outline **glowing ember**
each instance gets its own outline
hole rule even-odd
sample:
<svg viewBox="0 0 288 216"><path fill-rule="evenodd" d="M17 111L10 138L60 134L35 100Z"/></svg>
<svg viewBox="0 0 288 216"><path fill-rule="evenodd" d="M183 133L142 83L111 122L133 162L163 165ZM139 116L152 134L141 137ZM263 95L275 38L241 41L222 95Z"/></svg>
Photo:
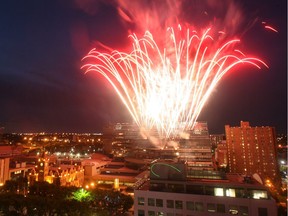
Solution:
<svg viewBox="0 0 288 216"><path fill-rule="evenodd" d="M264 25L264 28L272 31L276 33L278 33L278 30L270 25L266 25L268 24L264 21L262 21L262 25Z"/></svg>
<svg viewBox="0 0 288 216"><path fill-rule="evenodd" d="M234 46L240 41L236 39L228 41L219 45L221 36L223 32L219 33L214 40L210 34L212 30L208 29L201 35L194 31L192 32L188 29L182 30L180 26L176 29L172 28L168 28L167 32L167 38L163 37L161 41L157 43L150 32L146 32L143 38L138 39L136 35L129 36L133 39L133 50L129 53L114 51L108 54L100 52L95 49L91 50L88 55L82 59L87 63L81 67L87 72L96 72L102 75L113 87L118 95L121 99L136 123L148 133L155 127L162 138L169 138L178 136L186 130L192 128L206 102L218 83L225 74L237 65L248 64L252 65L258 68L263 65L267 67L265 63L259 59L251 57L247 57L239 50L234 50Z"/></svg>
<svg viewBox="0 0 288 216"><path fill-rule="evenodd" d="M278 33L278 31L274 28L270 26L266 25L264 26L267 30L268 29L274 32Z"/></svg>

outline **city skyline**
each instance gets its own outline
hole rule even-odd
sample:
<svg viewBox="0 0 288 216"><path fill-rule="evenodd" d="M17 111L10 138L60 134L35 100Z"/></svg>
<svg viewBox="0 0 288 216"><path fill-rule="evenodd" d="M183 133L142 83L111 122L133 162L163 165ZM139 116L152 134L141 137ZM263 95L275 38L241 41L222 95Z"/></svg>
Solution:
<svg viewBox="0 0 288 216"><path fill-rule="evenodd" d="M108 84L101 77L89 74L85 74L80 70L81 60L90 49L99 46L100 43L119 50L129 44L128 36L133 26L124 22L117 11L116 2L103 3L105 1L90 1L86 4L80 2L46 1L40 3L32 1L27 2L9 1L4 4L1 11L0 52L0 97L1 101L0 118L0 127L4 127L7 132L97 132L102 131L103 126L110 122L128 122L132 120L118 97ZM276 3L269 1L262 4L258 0L251 3L247 1L234 1L243 17L242 27L238 29L237 37L240 33L241 46L244 50L260 58L269 65L269 69L258 70L247 66L232 72L225 77L216 88L208 102L204 107L198 119L200 121L207 121L210 133L224 133L224 124L238 125L241 120L251 122L251 126L271 126L276 128L276 132L283 133L287 131L287 93L286 88L287 80L286 69L287 59L287 23L286 19L287 3L283 0ZM228 6L223 3L222 8L211 9L211 5L203 3L199 6L182 1L188 6L184 13L197 10L196 17L203 18L201 12L206 12L210 18L216 18L223 20L227 16L216 14ZM264 22L276 28L278 33L266 28Z"/></svg>

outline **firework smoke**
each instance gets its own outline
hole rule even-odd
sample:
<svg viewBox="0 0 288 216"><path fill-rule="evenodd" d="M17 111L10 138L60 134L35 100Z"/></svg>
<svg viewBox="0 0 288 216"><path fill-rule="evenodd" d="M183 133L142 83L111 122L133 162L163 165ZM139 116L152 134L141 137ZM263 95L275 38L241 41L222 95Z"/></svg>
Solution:
<svg viewBox="0 0 288 216"><path fill-rule="evenodd" d="M133 32L145 32L143 37L138 38L138 34L131 32L132 47L130 52L115 51L106 53L93 49L83 58L84 64L82 68L87 72L97 72L109 82L116 92L139 127L148 134L156 128L160 138L168 138L177 137L193 127L204 105L223 76L234 67L244 64L249 64L256 67L267 66L264 62L257 58L246 56L241 50L234 48L240 41L236 39L226 39L236 32L236 28L241 22L241 14L233 4L220 4L221 7L228 9L220 19L214 19L213 23L209 22L209 27L204 28L202 23L200 28L183 21L184 17L180 13L185 5L184 1L130 1L118 0L118 12L125 22L134 24ZM211 11L203 11L203 16L210 16ZM212 8L215 2L210 0L208 5ZM227 33L226 28L232 30ZM183 25L178 24L180 21Z"/></svg>

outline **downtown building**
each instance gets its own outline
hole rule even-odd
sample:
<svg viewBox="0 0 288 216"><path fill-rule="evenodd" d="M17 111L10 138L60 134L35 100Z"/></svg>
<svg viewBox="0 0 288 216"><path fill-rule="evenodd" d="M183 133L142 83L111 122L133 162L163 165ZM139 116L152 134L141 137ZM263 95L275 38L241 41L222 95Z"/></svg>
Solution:
<svg viewBox="0 0 288 216"><path fill-rule="evenodd" d="M248 175L252 175L256 173L264 180L271 179L276 181L279 177L279 170L277 161L275 128L266 126L264 127L251 127L249 123L241 120L240 127L231 127L228 125L225 126L226 140L228 156L228 169L230 173L238 173Z"/></svg>
<svg viewBox="0 0 288 216"><path fill-rule="evenodd" d="M195 126L190 130L186 131L188 137L184 139L178 139L179 144L177 149L179 153L179 159L187 163L188 171L188 175L194 175L194 177L198 176L198 173L202 173L206 171L211 171L214 169L212 161L212 154L211 143L208 128L207 122L196 122Z"/></svg>
<svg viewBox="0 0 288 216"><path fill-rule="evenodd" d="M16 159L22 154L23 148L22 146L17 146L1 145L0 148L0 186L3 186L7 180L15 180L18 178L27 176L30 171L33 168L24 161L20 161Z"/></svg>
<svg viewBox="0 0 288 216"><path fill-rule="evenodd" d="M134 216L210 216L217 215L226 216L230 215L253 216L277 216L277 207L275 201L264 186L251 177L235 174L228 174L219 178L212 179L203 178L201 179L188 176L187 164L184 162L175 162L164 160L160 160L150 165L150 177L136 185L134 192Z"/></svg>
<svg viewBox="0 0 288 216"><path fill-rule="evenodd" d="M148 136L144 134L135 123L123 123L109 124L104 128L103 133L104 149L105 153L110 153L115 157L135 158L144 161L142 160L152 161L156 159L176 159L187 162L190 175L198 175L203 176L203 172L214 170L212 159L211 142L210 140L207 122L196 122L194 127L185 131L180 135L176 137L166 138L164 139L159 137L156 130L151 130Z"/></svg>

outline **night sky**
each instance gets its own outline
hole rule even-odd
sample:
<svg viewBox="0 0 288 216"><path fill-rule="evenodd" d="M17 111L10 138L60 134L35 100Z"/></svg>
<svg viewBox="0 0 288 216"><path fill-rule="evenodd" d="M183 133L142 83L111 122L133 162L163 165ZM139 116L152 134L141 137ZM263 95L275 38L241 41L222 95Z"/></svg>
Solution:
<svg viewBox="0 0 288 216"><path fill-rule="evenodd" d="M89 51L101 43L118 50L129 45L130 41L128 35L135 30L140 31L136 21L129 23L120 16L117 9L119 5L116 1L84 0L10 0L1 3L0 14L0 127L4 127L4 132L101 132L104 125L110 122L132 122L131 118L116 94L103 78L94 74L85 74L80 68L82 64L81 60ZM241 26L234 33L240 36L242 50L260 58L269 65L269 69L257 69L245 66L234 70L222 79L208 101L199 117L200 121L207 121L210 133L224 133L224 125L238 126L241 120L250 122L250 126L275 126L277 133L286 133L287 129L287 0L281 0L245 0L232 2L240 12ZM227 18L227 9L232 1L221 1L222 5L216 5L217 0L185 0L182 5L181 18L198 26L205 25L212 20L223 20L222 25ZM278 33L264 28L263 21L277 29ZM154 1L145 0L140 3L149 5Z"/></svg>

